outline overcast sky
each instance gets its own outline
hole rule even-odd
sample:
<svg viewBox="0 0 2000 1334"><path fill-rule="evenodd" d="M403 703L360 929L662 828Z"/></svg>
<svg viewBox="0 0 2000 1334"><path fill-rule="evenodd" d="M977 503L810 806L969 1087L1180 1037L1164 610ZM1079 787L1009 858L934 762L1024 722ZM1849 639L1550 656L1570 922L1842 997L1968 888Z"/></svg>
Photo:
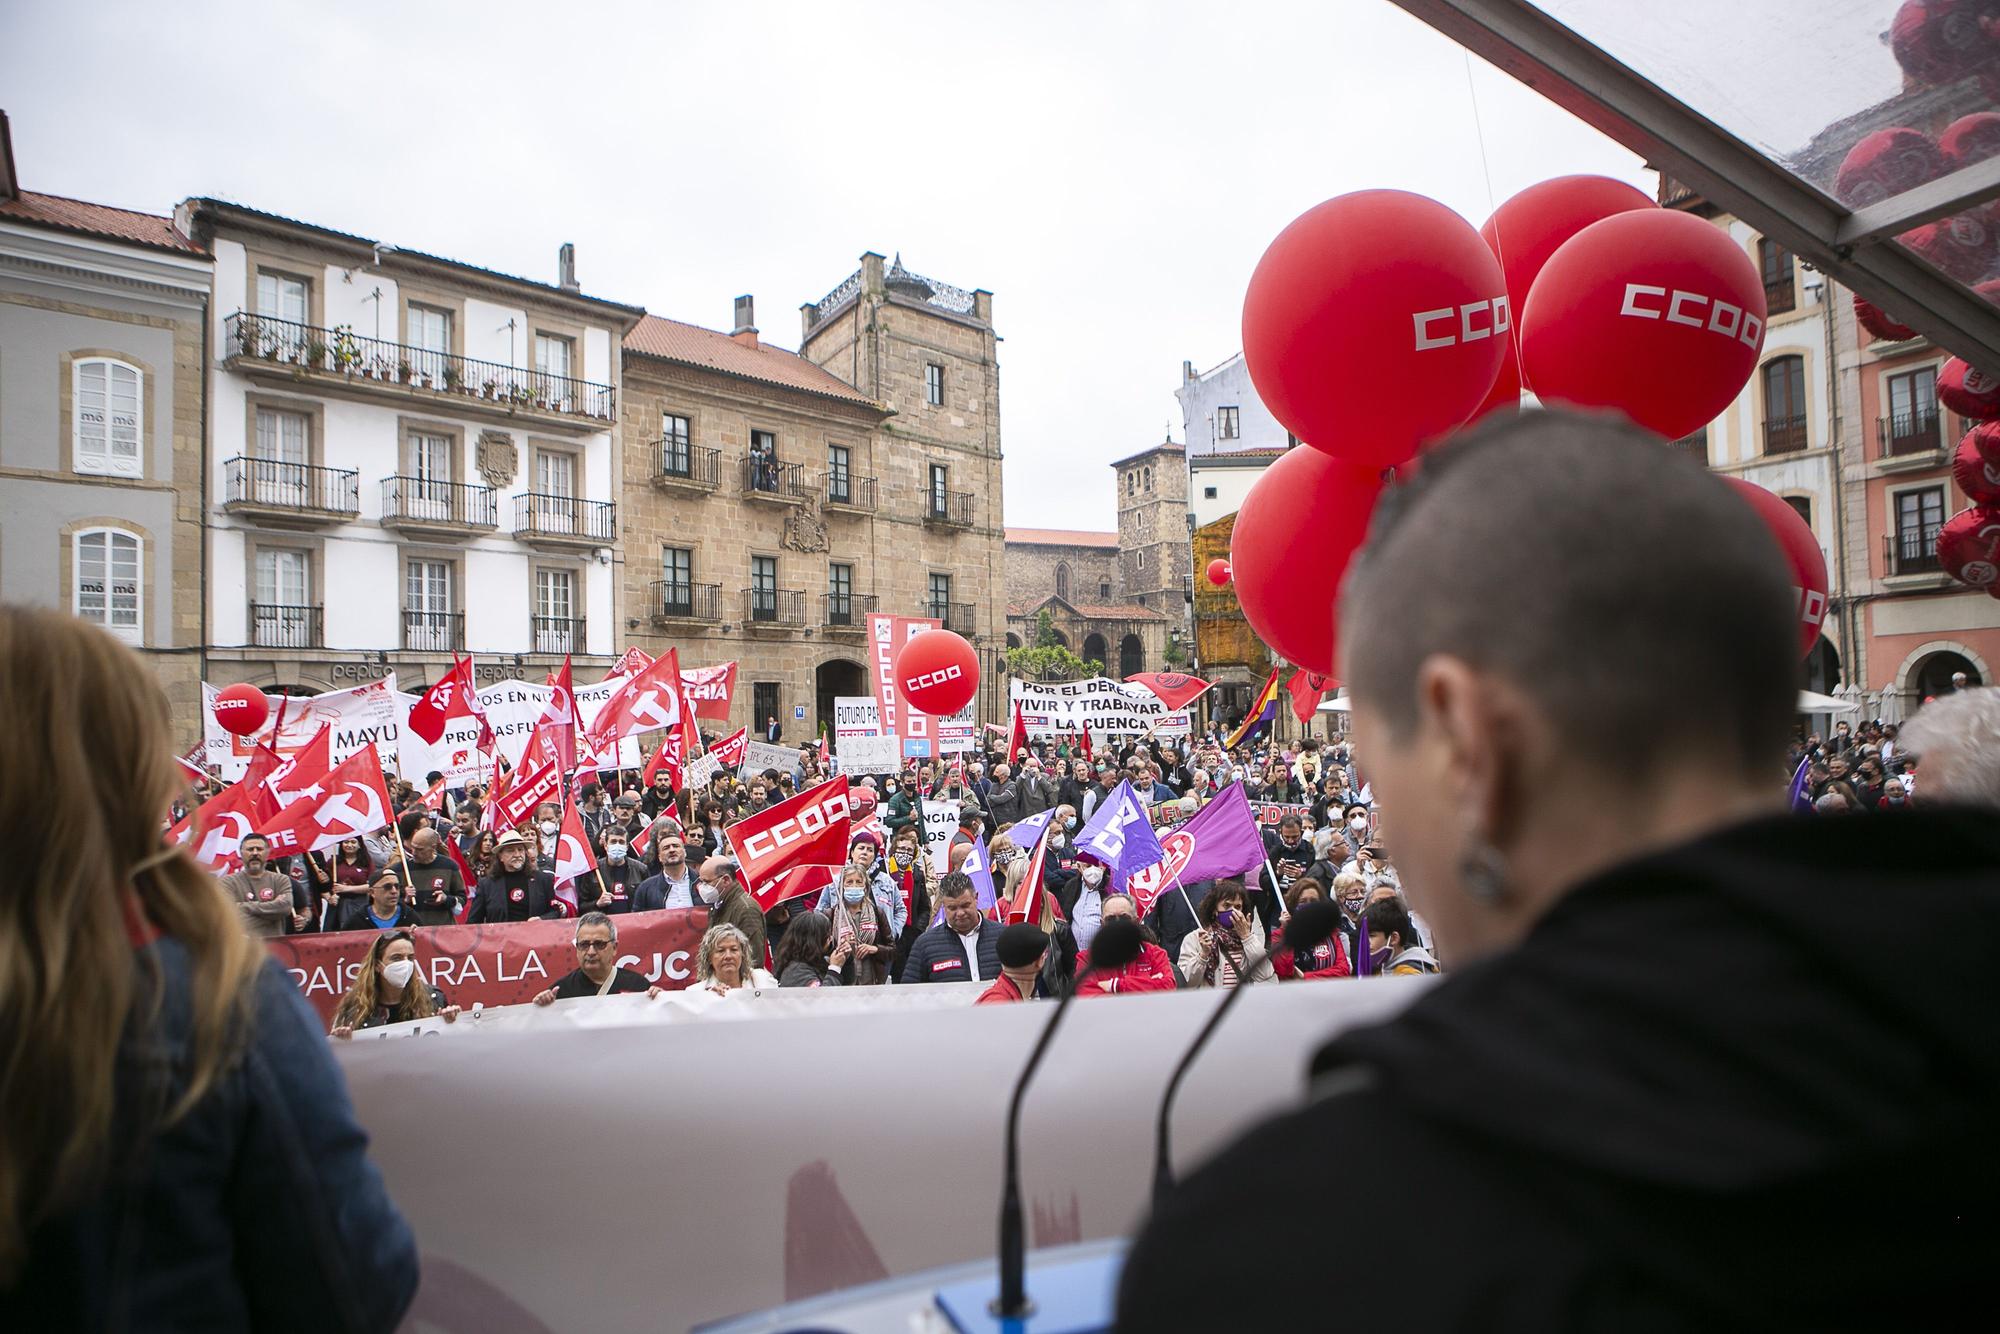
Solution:
<svg viewBox="0 0 2000 1334"><path fill-rule="evenodd" d="M1109 461L1183 430L1173 392L1183 358L1205 368L1236 353L1243 286L1264 246L1292 217L1322 199L1359 188L1396 187L1436 196L1476 224L1509 193L1546 176L1594 170L1652 187L1636 157L1482 63L1468 72L1462 51L1383 0L1311 0L1305 3L710 4L106 3L102 0L0 1L0 91L24 188L163 213L185 196L205 193L403 246L552 282L559 243L573 240L585 291L726 330L732 296L754 293L764 338L796 348L799 304L824 296L873 248L945 283L993 290L1001 350L1007 522L1016 525L1111 528L1115 524Z"/></svg>

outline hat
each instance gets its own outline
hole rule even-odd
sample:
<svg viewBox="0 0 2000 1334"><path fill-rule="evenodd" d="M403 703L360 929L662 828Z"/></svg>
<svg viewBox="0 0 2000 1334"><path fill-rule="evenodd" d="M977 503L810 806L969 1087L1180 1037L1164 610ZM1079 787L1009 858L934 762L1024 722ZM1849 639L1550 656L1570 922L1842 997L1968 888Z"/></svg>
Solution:
<svg viewBox="0 0 2000 1334"><path fill-rule="evenodd" d="M509 829L498 838L495 845L496 851L512 846L527 847L529 842L515 829Z"/></svg>
<svg viewBox="0 0 2000 1334"><path fill-rule="evenodd" d="M1032 964L1044 955L1048 944L1048 937L1040 928L1030 923L1022 922L1005 927L999 937L997 947L999 960L1003 967L1021 968Z"/></svg>
<svg viewBox="0 0 2000 1334"><path fill-rule="evenodd" d="M850 852L854 846L865 842L874 847L879 854L882 847L881 839L871 830L864 829L855 831L850 841Z"/></svg>
<svg viewBox="0 0 2000 1334"><path fill-rule="evenodd" d="M640 805L640 799L634 793L626 792L617 798L614 804L619 807L626 808L632 808Z"/></svg>

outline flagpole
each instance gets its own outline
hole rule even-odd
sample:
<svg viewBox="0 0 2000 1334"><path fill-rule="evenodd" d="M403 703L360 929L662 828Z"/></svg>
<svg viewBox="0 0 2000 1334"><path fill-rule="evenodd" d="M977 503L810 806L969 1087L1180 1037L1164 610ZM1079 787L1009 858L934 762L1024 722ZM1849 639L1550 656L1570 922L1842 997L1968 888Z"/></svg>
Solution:
<svg viewBox="0 0 2000 1334"><path fill-rule="evenodd" d="M1178 871L1172 872L1175 886L1179 891L1188 907L1192 919L1199 927L1199 918L1198 913L1178 875Z"/></svg>
<svg viewBox="0 0 2000 1334"><path fill-rule="evenodd" d="M403 870L405 891L414 903L414 878L409 865L407 852L400 834L400 827L398 822L392 820L390 824Z"/></svg>

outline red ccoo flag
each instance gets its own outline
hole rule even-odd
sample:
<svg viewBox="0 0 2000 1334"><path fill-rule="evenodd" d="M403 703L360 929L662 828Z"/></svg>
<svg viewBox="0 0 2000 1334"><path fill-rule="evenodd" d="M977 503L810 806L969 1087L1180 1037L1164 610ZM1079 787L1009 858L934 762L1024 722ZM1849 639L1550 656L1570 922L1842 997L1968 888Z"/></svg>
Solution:
<svg viewBox="0 0 2000 1334"><path fill-rule="evenodd" d="M1007 761L1011 765L1016 762L1020 753L1030 745L1020 701L1015 701L1011 723L1011 731Z"/></svg>
<svg viewBox="0 0 2000 1334"><path fill-rule="evenodd" d="M671 790L678 792L684 787L683 768L683 737L680 731L672 731L665 735L649 760L642 776L642 786L650 792L656 776L663 771L668 775Z"/></svg>
<svg viewBox="0 0 2000 1334"><path fill-rule="evenodd" d="M588 733L588 740L592 748L601 750L608 744L640 732L679 727L684 715L677 650L669 649L666 653L626 680L603 705Z"/></svg>
<svg viewBox="0 0 2000 1334"><path fill-rule="evenodd" d="M596 865L590 850L588 837L574 805L567 805L555 843L552 868L556 902L563 907L565 916L575 917L579 910L579 894L575 883L582 877L595 874Z"/></svg>
<svg viewBox="0 0 2000 1334"><path fill-rule="evenodd" d="M838 776L729 826L724 832L738 858L743 886L766 912L784 898L806 891L795 887L806 878L786 874L805 867L837 868L846 861L850 826L848 782Z"/></svg>
<svg viewBox="0 0 2000 1334"><path fill-rule="evenodd" d="M723 766L733 768L741 764L747 752L748 736L746 727L731 735L718 741L709 750Z"/></svg>

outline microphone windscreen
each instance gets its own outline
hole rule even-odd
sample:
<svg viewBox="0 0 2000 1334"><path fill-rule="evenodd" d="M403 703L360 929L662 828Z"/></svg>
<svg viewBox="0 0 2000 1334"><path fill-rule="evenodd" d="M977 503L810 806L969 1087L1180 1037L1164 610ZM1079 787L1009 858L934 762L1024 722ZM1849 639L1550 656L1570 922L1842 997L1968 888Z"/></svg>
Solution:
<svg viewBox="0 0 2000 1334"><path fill-rule="evenodd" d="M1339 910L1331 903L1320 899L1294 910L1284 932L1284 946L1296 955L1310 952L1331 937L1339 923Z"/></svg>
<svg viewBox="0 0 2000 1334"><path fill-rule="evenodd" d="M1090 942L1089 963L1092 968L1105 971L1117 971L1139 958L1144 941L1138 925L1132 918L1119 916L1105 921Z"/></svg>

